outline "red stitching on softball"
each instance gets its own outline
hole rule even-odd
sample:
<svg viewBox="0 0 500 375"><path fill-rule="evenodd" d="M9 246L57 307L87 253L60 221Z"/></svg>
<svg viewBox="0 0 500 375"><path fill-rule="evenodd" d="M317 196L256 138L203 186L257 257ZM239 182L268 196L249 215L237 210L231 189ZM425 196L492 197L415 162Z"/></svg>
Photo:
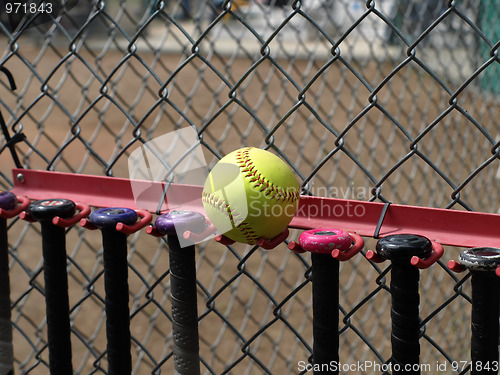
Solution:
<svg viewBox="0 0 500 375"><path fill-rule="evenodd" d="M273 193L274 193L272 198L278 200L276 201L295 202L300 196L300 192L296 190L292 192L279 186L275 186L258 172L249 155L251 148L244 148L239 150L236 159L240 168L245 172L250 171L244 177L252 177L249 182L258 182L253 185L255 189L264 186L260 189L260 193L265 191L265 195L268 196Z"/></svg>
<svg viewBox="0 0 500 375"><path fill-rule="evenodd" d="M227 216L233 225L233 227L235 222L234 218L238 218L242 215L234 209L231 208L224 200L217 196L213 193L208 193L202 192L202 202L210 205L215 208L221 213ZM245 238L249 244L255 244L258 237L249 224L244 221L242 221L236 228Z"/></svg>

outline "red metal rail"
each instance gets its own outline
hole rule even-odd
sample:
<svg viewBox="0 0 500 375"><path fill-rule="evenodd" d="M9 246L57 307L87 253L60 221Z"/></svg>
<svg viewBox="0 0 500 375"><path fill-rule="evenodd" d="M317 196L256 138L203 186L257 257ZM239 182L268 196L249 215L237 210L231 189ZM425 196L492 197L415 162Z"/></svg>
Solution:
<svg viewBox="0 0 500 375"><path fill-rule="evenodd" d="M135 189L162 191L163 183L157 182L133 180L118 178L21 169L13 169L15 185L13 192L19 196L26 196L31 199L64 198L96 207L126 207L134 209L150 209L158 205L157 195L149 194L140 202L135 201L132 186L132 181ZM500 247L500 215L475 212L391 204L386 213L379 235L381 237L391 234L409 233L422 235L442 244L465 247L478 247L483 246ZM328 227L336 227L357 233L363 236L373 236L384 207L384 203L302 196L300 202L298 211L289 227L305 229ZM170 184L169 195L174 194L178 201L185 197L182 208L204 213L201 203L201 186ZM162 212L168 208L168 201L161 206Z"/></svg>

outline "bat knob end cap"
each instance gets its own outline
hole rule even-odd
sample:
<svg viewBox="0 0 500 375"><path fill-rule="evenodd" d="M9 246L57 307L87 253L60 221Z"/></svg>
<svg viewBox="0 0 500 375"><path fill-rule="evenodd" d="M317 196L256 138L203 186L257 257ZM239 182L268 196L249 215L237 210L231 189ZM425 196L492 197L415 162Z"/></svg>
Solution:
<svg viewBox="0 0 500 375"><path fill-rule="evenodd" d="M378 241L376 246L376 250L379 256L391 261L406 261L414 257L425 259L431 255L433 248L432 242L427 238L423 236L411 234L399 234L395 235L390 235L383 238Z"/></svg>
<svg viewBox="0 0 500 375"><path fill-rule="evenodd" d="M1 191L0 189L0 209L7 210L13 210L16 206L18 201L16 195L9 191Z"/></svg>
<svg viewBox="0 0 500 375"><path fill-rule="evenodd" d="M470 270L477 271L496 271L500 263L500 248L484 247L477 247L464 250L459 256L459 260L460 264L466 267Z"/></svg>
<svg viewBox="0 0 500 375"><path fill-rule="evenodd" d="M205 216L197 212L186 210L173 210L158 216L154 224L155 229L161 233L166 235L177 234L181 236L187 231L195 233L200 233L206 228L206 221Z"/></svg>
<svg viewBox="0 0 500 375"><path fill-rule="evenodd" d="M58 217L66 219L74 216L76 211L76 205L73 201L66 199L47 199L43 200L39 200L31 203L28 208L28 212L30 217L38 221L51 221L53 218Z"/></svg>
<svg viewBox="0 0 500 375"><path fill-rule="evenodd" d="M137 222L138 216L137 212L131 209L127 208L115 207L110 208L105 208L99 209L95 211L90 214L89 219L90 223L99 228L104 229L115 229L118 223L121 223L127 225L131 225Z"/></svg>

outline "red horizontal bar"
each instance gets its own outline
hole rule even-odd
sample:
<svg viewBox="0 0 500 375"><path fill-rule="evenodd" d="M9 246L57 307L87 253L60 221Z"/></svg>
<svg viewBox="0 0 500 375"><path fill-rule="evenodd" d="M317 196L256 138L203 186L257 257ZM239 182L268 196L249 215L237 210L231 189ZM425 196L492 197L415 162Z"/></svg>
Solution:
<svg viewBox="0 0 500 375"><path fill-rule="evenodd" d="M411 233L423 235L434 241L447 245L466 247L500 247L500 215L486 213L414 206L391 204L386 213L379 235L381 237L393 234ZM327 227L336 227L349 231L353 231L364 236L373 236L383 209L384 203L302 196L300 202L299 211L292 221L291 226L305 229Z"/></svg>
<svg viewBox="0 0 500 375"><path fill-rule="evenodd" d="M26 196L32 199L64 198L96 207L126 207L134 209L144 209L155 212L158 204L157 194L147 195L138 202L134 198L132 187L142 189L151 189L161 192L164 187L164 183L119 178L19 169L13 169L15 185L13 192L19 196ZM496 214L391 204L388 209L380 231L380 237L392 234L410 233L422 235L442 244L465 247L500 247L500 215ZM352 231L364 236L373 237L384 206L383 203L316 197L302 195L297 212L289 227L304 229L329 227ZM170 208L182 208L204 213L201 201L201 186L170 184L169 189L169 196L175 196L178 207L169 207L165 200L160 210ZM24 178L18 179L20 173Z"/></svg>
<svg viewBox="0 0 500 375"><path fill-rule="evenodd" d="M96 207L125 207L133 209L145 209L153 212L157 210L159 199L164 188L164 183L141 180L133 180L122 178L45 171L22 169L13 169L14 183L15 181L13 192L19 196L26 196L32 199L64 198ZM183 205L184 209L199 210L202 204L192 203L192 197L201 197L201 186L170 184L168 193L180 197L187 197ZM133 196L132 181L136 191L154 190L151 194L146 194L137 200ZM168 208L165 200L160 210L164 211ZM22 178L17 177L22 174Z"/></svg>

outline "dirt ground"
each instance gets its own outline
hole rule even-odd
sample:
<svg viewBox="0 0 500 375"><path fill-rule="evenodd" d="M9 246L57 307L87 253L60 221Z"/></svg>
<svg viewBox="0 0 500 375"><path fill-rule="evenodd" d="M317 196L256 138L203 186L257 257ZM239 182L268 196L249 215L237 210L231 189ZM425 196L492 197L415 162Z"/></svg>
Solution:
<svg viewBox="0 0 500 375"><path fill-rule="evenodd" d="M299 179L304 180L335 146L336 137L327 128L339 133L368 106L369 91L343 65L335 63L306 91L306 102L288 117L284 117L297 102L299 92L290 82L290 77L303 87L326 62L301 60L279 61L288 78L274 66L276 61L265 60L246 77L252 61L240 59L229 61L214 56L208 65L200 58L193 58L178 71L186 56L137 53L123 62L124 54L109 50L104 57L88 51L75 55L49 49L42 54L34 47L21 45L5 64L15 75L23 100L6 93L6 101L21 119L22 130L31 146L18 145L32 169L46 169L50 162L57 171L104 175L111 167L114 176L128 177L126 154L138 146L134 142L121 157L121 153L136 135L127 115L141 125L142 137L148 140L191 122L203 131L205 158L211 165L216 159L209 148L223 154L245 145L264 147L266 136L277 123L273 144L294 164ZM233 250L211 241L197 249L198 285L202 360L219 375L228 364L236 363L230 374L264 374L254 357L274 374L297 373L297 361L307 361L310 354L296 335L312 346L311 284L304 286L288 301L288 295L306 280L308 258L297 257L282 246L268 253L259 249L246 259L250 248L238 244ZM448 107L446 94L429 77L404 68L376 96L381 107L374 106L342 137L348 151L378 180L409 152L410 141L380 109L387 110L413 138ZM147 374L171 351L170 310L168 276L148 294L148 288L168 270L167 248L159 241L142 233L130 237L129 259L131 300L134 370L136 374ZM29 374L46 374L47 368L38 361L48 361L47 349L36 359L46 340L43 297L36 287L43 286L43 276L35 272L41 268L39 226L15 222L9 230L9 241L13 255L11 277L14 306L16 374L36 366ZM87 374L96 366L95 360L105 348L104 316L102 312L103 284L99 233L73 228L68 234L68 253L74 263L70 267L70 300L72 305L74 365L78 373ZM377 354L386 359L390 356L389 294L382 287L368 303L360 303L377 289L377 271L360 255L356 259L341 266L341 305L346 312L357 311L339 326L348 328L341 335L341 357L347 361L377 361ZM419 150L459 184L490 154L491 144L455 110L442 127L431 130L419 144ZM452 189L420 158L414 157L386 180L382 194L393 202L443 207L449 202ZM465 360L466 348L456 344L468 340L468 305L459 297L430 321L426 331L453 359ZM337 152L316 174L312 186L329 194L334 187L360 187L365 195L373 186L373 180L356 165L346 152ZM454 294L455 280L440 268L422 274L422 314L424 318ZM490 211L499 209L499 193L479 184L463 191L462 198L479 210ZM471 93L463 94L461 106L487 126L500 115L498 106L484 110L485 104ZM395 67L389 63L380 65L374 62L355 66L374 87ZM422 361L445 360L428 340L423 340ZM171 77L166 101L158 101L161 84L148 74L145 65L151 67L162 82ZM11 157L4 151L0 156L1 173L10 177ZM162 373L173 373L173 361L170 357L161 367ZM364 340L370 341L377 353L370 350ZM450 249L446 260L458 255ZM487 171L487 179L494 175L493 167ZM106 368L105 358L98 365Z"/></svg>

